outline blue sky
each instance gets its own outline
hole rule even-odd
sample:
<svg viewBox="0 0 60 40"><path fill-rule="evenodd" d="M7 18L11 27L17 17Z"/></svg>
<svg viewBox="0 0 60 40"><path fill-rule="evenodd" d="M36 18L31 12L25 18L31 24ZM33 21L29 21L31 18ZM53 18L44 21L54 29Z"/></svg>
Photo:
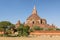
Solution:
<svg viewBox="0 0 60 40"><path fill-rule="evenodd" d="M26 21L27 18L31 15L34 5L36 5L36 8L38 12L38 14L41 18L45 18L46 19L48 24L53 24L59 27L60 27L60 0L0 0L0 21L9 21L15 24L19 19L22 23Z"/></svg>

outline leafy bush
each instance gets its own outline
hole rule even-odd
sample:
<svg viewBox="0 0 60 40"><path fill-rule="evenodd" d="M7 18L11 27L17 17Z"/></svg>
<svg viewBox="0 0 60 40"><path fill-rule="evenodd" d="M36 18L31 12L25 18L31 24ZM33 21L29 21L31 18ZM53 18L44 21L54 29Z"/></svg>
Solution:
<svg viewBox="0 0 60 40"><path fill-rule="evenodd" d="M59 28L56 28L56 30L60 30Z"/></svg>
<svg viewBox="0 0 60 40"><path fill-rule="evenodd" d="M38 26L34 26L33 29L36 30L43 30L43 28L41 28Z"/></svg>
<svg viewBox="0 0 60 40"><path fill-rule="evenodd" d="M49 31L54 30L54 28L48 28Z"/></svg>

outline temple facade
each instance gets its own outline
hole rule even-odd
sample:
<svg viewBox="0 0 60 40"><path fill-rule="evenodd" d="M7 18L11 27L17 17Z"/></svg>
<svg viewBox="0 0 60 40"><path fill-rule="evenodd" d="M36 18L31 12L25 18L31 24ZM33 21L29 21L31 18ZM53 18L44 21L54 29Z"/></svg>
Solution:
<svg viewBox="0 0 60 40"><path fill-rule="evenodd" d="M47 23L46 19L44 19L40 17L39 16L36 9L36 6L34 6L32 13L27 19L25 23L25 25L27 25L31 27L36 26L38 26L42 28L56 28L54 27L56 26L52 25L47 24Z"/></svg>
<svg viewBox="0 0 60 40"><path fill-rule="evenodd" d="M36 9L36 7L35 5L32 11L32 14L29 16L24 24L25 25L31 26L29 27L31 28L35 26L38 26L42 28L55 28L55 27L52 23L52 25L47 24L47 23L46 19L44 19L40 17L39 16ZM16 24L16 27L20 26L20 22L19 20Z"/></svg>

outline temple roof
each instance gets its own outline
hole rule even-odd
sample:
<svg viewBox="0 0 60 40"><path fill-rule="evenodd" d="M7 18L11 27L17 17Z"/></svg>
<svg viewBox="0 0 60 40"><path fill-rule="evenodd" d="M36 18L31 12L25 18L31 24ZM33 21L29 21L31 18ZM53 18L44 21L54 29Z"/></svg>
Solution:
<svg viewBox="0 0 60 40"><path fill-rule="evenodd" d="M40 18L38 15L34 14L35 15L30 15L27 20L31 20L34 19L39 20Z"/></svg>
<svg viewBox="0 0 60 40"><path fill-rule="evenodd" d="M37 14L36 6L34 6L32 13L33 14Z"/></svg>
<svg viewBox="0 0 60 40"><path fill-rule="evenodd" d="M37 14L36 6L34 6L32 13L33 14L29 16L27 20L35 19L39 20L40 18Z"/></svg>

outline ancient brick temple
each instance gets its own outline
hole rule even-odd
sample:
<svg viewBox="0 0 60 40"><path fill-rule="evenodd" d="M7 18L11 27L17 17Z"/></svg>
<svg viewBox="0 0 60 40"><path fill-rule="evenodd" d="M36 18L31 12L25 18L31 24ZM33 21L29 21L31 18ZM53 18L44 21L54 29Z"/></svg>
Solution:
<svg viewBox="0 0 60 40"><path fill-rule="evenodd" d="M36 26L38 26L42 28L55 28L55 27L52 23L52 25L47 24L47 23L46 19L44 19L38 16L37 9L36 11L36 6L34 6L32 13L27 19L24 25L27 25L31 27ZM19 22L15 25L18 26L20 25L20 21L17 21Z"/></svg>
<svg viewBox="0 0 60 40"><path fill-rule="evenodd" d="M27 19L25 23L25 24L31 26L29 27L38 26L44 28L55 28L55 27L52 23L52 25L47 24L47 23L46 19L44 19L38 16L37 9L36 11L36 6L34 6L32 13Z"/></svg>
<svg viewBox="0 0 60 40"><path fill-rule="evenodd" d="M28 26L27 25L31 28L35 27L34 26L38 27L37 26L41 28L43 28L43 30L36 30L32 32L30 32L30 35L37 35L35 36L44 35L60 35L60 30L56 30L56 26L52 24L53 25L49 25L46 20L47 19L44 19L40 17L39 16L36 9L36 7L35 5L32 11L32 14L29 16L24 24L24 26ZM19 27L21 23L19 19L15 26L17 29ZM49 29L50 27L52 30ZM46 30L44 29L48 29L49 30Z"/></svg>

